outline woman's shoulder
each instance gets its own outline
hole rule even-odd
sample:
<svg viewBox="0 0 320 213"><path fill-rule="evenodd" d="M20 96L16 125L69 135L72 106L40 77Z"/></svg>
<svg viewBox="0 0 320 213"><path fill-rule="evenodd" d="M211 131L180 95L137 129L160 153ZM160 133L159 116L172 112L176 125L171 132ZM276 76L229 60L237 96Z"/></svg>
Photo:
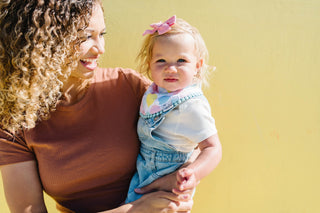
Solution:
<svg viewBox="0 0 320 213"><path fill-rule="evenodd" d="M115 68L99 68L96 70L94 79L95 83L109 82L113 81L115 83L112 85L127 85L131 87L131 89L138 93L144 93L147 88L151 83L151 81L136 71L132 69L128 68L117 67Z"/></svg>
<svg viewBox="0 0 320 213"><path fill-rule="evenodd" d="M125 79L123 80L129 80L144 81L148 81L146 78L136 71L132 69L128 68L117 67L115 68L98 68L95 72L95 81L98 82L114 79L120 79L118 78L124 77Z"/></svg>
<svg viewBox="0 0 320 213"><path fill-rule="evenodd" d="M5 130L0 128L0 166L27 161L34 160L34 155L24 139L24 135L23 131L13 134L8 131Z"/></svg>
<svg viewBox="0 0 320 213"><path fill-rule="evenodd" d="M22 130L17 132L14 134L0 127L0 138L5 140L15 142L24 143L24 139L23 132Z"/></svg>

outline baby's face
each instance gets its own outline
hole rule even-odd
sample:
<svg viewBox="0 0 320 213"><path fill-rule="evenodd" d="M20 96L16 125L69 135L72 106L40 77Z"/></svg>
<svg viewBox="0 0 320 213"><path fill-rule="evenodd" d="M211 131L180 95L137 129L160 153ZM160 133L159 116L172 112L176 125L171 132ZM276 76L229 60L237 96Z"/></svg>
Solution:
<svg viewBox="0 0 320 213"><path fill-rule="evenodd" d="M192 36L188 34L177 34L173 35L167 35L158 37L154 44L152 55L150 62L150 66L151 76L152 80L159 86L171 92L179 90L184 88L194 83L193 79L197 72L202 66L202 59L198 59L196 55L195 46L195 42Z"/></svg>

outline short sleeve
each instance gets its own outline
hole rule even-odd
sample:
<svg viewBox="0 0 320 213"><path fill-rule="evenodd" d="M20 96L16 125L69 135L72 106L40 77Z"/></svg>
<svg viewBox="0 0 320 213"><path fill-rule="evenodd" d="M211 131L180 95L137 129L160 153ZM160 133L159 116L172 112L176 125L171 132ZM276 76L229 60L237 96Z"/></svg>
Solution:
<svg viewBox="0 0 320 213"><path fill-rule="evenodd" d="M174 131L176 135L181 135L196 143L198 143L213 135L217 133L217 131L214 118L211 115L211 111L210 106L206 99L192 99L180 105L178 109L179 113Z"/></svg>
<svg viewBox="0 0 320 213"><path fill-rule="evenodd" d="M121 71L125 74L126 78L131 86L132 90L135 94L135 95L138 99L139 104L147 88L151 83L151 81L144 76L134 70L130 69L124 69Z"/></svg>
<svg viewBox="0 0 320 213"><path fill-rule="evenodd" d="M29 149L22 136L15 136L11 134L6 131L0 129L0 166L26 161L35 160L35 158L33 152Z"/></svg>

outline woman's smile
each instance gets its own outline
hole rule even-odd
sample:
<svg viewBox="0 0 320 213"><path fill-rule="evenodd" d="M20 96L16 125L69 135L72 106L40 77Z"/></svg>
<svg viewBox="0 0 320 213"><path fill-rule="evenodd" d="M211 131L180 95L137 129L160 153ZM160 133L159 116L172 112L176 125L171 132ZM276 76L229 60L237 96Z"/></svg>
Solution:
<svg viewBox="0 0 320 213"><path fill-rule="evenodd" d="M97 66L97 58L90 58L86 59L81 59L80 61L83 66L88 69L93 71Z"/></svg>

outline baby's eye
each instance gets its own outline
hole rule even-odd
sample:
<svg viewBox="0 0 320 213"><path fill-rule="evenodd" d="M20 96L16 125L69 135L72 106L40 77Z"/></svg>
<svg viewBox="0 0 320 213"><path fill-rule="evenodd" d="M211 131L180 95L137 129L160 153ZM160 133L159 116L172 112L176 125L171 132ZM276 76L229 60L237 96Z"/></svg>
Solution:
<svg viewBox="0 0 320 213"><path fill-rule="evenodd" d="M184 59L178 59L178 61L177 62L183 63L181 62L186 62L186 60Z"/></svg>
<svg viewBox="0 0 320 213"><path fill-rule="evenodd" d="M164 59L160 59L155 62L160 63L162 63L166 61Z"/></svg>

